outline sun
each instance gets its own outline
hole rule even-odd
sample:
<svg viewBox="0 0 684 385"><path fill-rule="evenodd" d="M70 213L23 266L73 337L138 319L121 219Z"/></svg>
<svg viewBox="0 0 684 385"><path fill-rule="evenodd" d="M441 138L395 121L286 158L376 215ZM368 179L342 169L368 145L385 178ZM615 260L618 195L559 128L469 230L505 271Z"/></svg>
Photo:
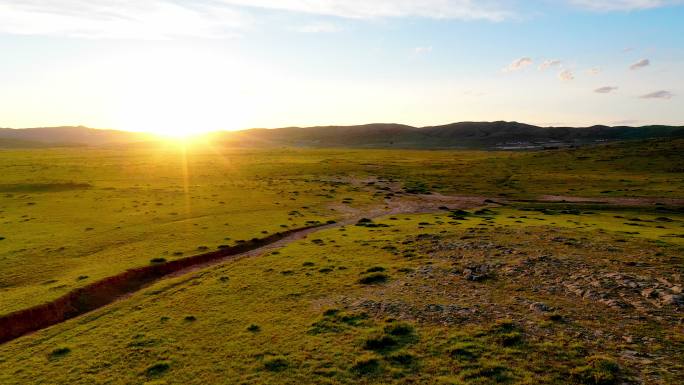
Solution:
<svg viewBox="0 0 684 385"><path fill-rule="evenodd" d="M239 128L237 120L231 120L231 113L228 108L217 106L211 99L198 96L197 99L165 95L161 92L157 93L148 92L141 96L131 97L130 103L126 103L122 109L116 127L129 131L146 132L173 139L185 139L214 131L225 130L233 130Z"/></svg>
<svg viewBox="0 0 684 385"><path fill-rule="evenodd" d="M259 109L240 93L240 73L233 71L228 67L220 66L209 58L199 57L188 54L177 56L160 55L152 56L129 72L127 77L121 80L122 85L117 96L116 116L112 125L123 130L152 133L166 138L184 139L214 131L225 130L231 131L246 128L254 113Z"/></svg>

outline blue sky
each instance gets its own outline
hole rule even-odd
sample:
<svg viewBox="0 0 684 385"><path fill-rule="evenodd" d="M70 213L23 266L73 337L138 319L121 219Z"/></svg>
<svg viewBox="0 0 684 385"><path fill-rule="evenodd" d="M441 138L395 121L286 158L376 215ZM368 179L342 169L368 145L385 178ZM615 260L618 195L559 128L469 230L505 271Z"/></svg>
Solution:
<svg viewBox="0 0 684 385"><path fill-rule="evenodd" d="M684 124L684 1L657 0L541 0L523 1L411 0L148 0L0 0L0 127L25 127L81 124L95 127L153 131L167 133L297 125L397 122L421 126L468 120L514 120L543 125L643 124Z"/></svg>

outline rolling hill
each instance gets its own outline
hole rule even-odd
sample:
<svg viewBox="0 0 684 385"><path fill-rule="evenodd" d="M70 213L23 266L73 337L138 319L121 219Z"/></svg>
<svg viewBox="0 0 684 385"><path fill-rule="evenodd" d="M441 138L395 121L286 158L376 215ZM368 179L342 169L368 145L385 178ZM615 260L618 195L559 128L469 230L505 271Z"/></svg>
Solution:
<svg viewBox="0 0 684 385"><path fill-rule="evenodd" d="M678 126L610 127L606 126L595 126L584 128L562 127L541 127L514 122L462 122L445 125L420 128L395 124L373 124L357 126L290 127L272 130L264 129L254 129L231 133L218 134L226 143L244 145L262 145L266 144L317 147L359 147L382 148L492 148L519 149L592 144L598 142L640 139L684 137L684 127Z"/></svg>
<svg viewBox="0 0 684 385"><path fill-rule="evenodd" d="M617 126L619 127L595 126L583 128L567 127L542 127L515 122L463 122L437 126L419 127L397 124L373 124L350 126L291 127L274 129L252 129L234 132L223 131L207 134L210 139L226 145L246 147L283 146L316 147L403 148L472 148L495 149L528 149L592 144L599 142L657 138L684 138L684 126L664 126L658 125L638 127ZM20 129L0 128L0 148L15 147L33 147L75 145L97 146L102 145L139 143L155 140L155 135L113 130L94 129L81 126L73 126Z"/></svg>
<svg viewBox="0 0 684 385"><path fill-rule="evenodd" d="M49 127L18 129L0 128L0 148L5 147L31 147L64 146L82 145L91 146L110 144L139 142L152 140L153 136L149 134L131 132L115 130L95 129L82 126L62 126L60 127Z"/></svg>

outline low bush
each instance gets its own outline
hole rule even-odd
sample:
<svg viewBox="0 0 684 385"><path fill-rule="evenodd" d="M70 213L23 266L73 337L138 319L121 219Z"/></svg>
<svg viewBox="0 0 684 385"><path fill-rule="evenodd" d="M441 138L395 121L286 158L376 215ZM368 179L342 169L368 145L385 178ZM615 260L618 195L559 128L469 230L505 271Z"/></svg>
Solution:
<svg viewBox="0 0 684 385"><path fill-rule="evenodd" d="M149 377L156 377L160 376L170 369L170 365L166 362L160 362L154 364L150 366L145 370L145 374Z"/></svg>
<svg viewBox="0 0 684 385"><path fill-rule="evenodd" d="M71 352L70 348L66 347L60 347L55 349L49 354L49 358L52 359L58 359L63 357L67 355Z"/></svg>
<svg viewBox="0 0 684 385"><path fill-rule="evenodd" d="M363 277L357 281L361 284L368 285L381 284L386 282L389 280L389 276L387 274L381 273L374 273Z"/></svg>
<svg viewBox="0 0 684 385"><path fill-rule="evenodd" d="M380 361L376 358L371 356L363 356L356 360L354 364L351 368L351 372L357 375L362 376L366 376L375 375L380 373L382 369Z"/></svg>
<svg viewBox="0 0 684 385"><path fill-rule="evenodd" d="M389 351L395 349L399 346L399 341L395 338L391 336L387 335L379 335L377 336L373 336L365 340L363 347L365 350L369 350L379 352L384 352Z"/></svg>
<svg viewBox="0 0 684 385"><path fill-rule="evenodd" d="M269 358L264 361L264 369L274 372L279 372L284 370L288 368L290 364L286 358L282 356L278 356Z"/></svg>
<svg viewBox="0 0 684 385"><path fill-rule="evenodd" d="M612 385L617 383L619 375L620 369L619 365L613 360L609 358L601 356L592 356L587 359L587 365L576 368L571 371L571 378L577 383L592 385Z"/></svg>

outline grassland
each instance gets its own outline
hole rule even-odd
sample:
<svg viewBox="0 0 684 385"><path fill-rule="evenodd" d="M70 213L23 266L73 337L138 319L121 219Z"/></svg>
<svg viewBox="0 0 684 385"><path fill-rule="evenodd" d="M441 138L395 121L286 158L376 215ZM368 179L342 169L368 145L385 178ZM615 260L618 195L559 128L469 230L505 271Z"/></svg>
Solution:
<svg viewBox="0 0 684 385"><path fill-rule="evenodd" d="M617 383L622 380L673 384L684 380L684 368L679 358L684 352L684 342L678 309L638 294L641 289L664 286L662 279L676 286L682 264L682 239L661 240L663 234L683 232L684 216L670 214L666 229L658 228L660 222L641 212L617 211L566 213L505 207L482 211L394 216L372 222L379 227L347 226L323 231L259 258L246 259L159 283L112 306L5 345L0 352L0 383L230 383L255 384L326 383L445 383ZM639 218L644 228L637 234L618 217ZM635 293L628 284L640 285Z"/></svg>
<svg viewBox="0 0 684 385"><path fill-rule="evenodd" d="M445 194L529 198L547 194L593 197L645 196L676 197L684 188L684 180L678 166L684 141L609 146L587 149L530 153L431 151L350 150L251 150L192 148L80 149L5 151L0 158L0 170L2 174L0 216L2 224L0 247L0 315L52 299L77 286L144 264L155 258L174 259L197 252L197 248L213 248L314 221L337 219L346 205L358 208L383 204L382 191L359 182L375 178L388 180L413 192L440 192Z"/></svg>
<svg viewBox="0 0 684 385"><path fill-rule="evenodd" d="M489 210L389 216L357 226L328 229L261 256L213 267L161 282L108 307L0 346L0 383L494 383L678 383L684 380L680 356L684 354L680 304L684 219L681 209L670 204L684 192L683 140L615 144L590 148L521 153L517 152L279 149L261 150L202 147L38 149L0 152L0 316L49 301L75 288L157 260L173 260L295 227L392 210L418 211L414 202L451 196L477 196L506 204L489 203ZM596 201L628 197L643 199L642 207L518 202L549 195L591 198ZM669 205L653 205L660 199Z"/></svg>

